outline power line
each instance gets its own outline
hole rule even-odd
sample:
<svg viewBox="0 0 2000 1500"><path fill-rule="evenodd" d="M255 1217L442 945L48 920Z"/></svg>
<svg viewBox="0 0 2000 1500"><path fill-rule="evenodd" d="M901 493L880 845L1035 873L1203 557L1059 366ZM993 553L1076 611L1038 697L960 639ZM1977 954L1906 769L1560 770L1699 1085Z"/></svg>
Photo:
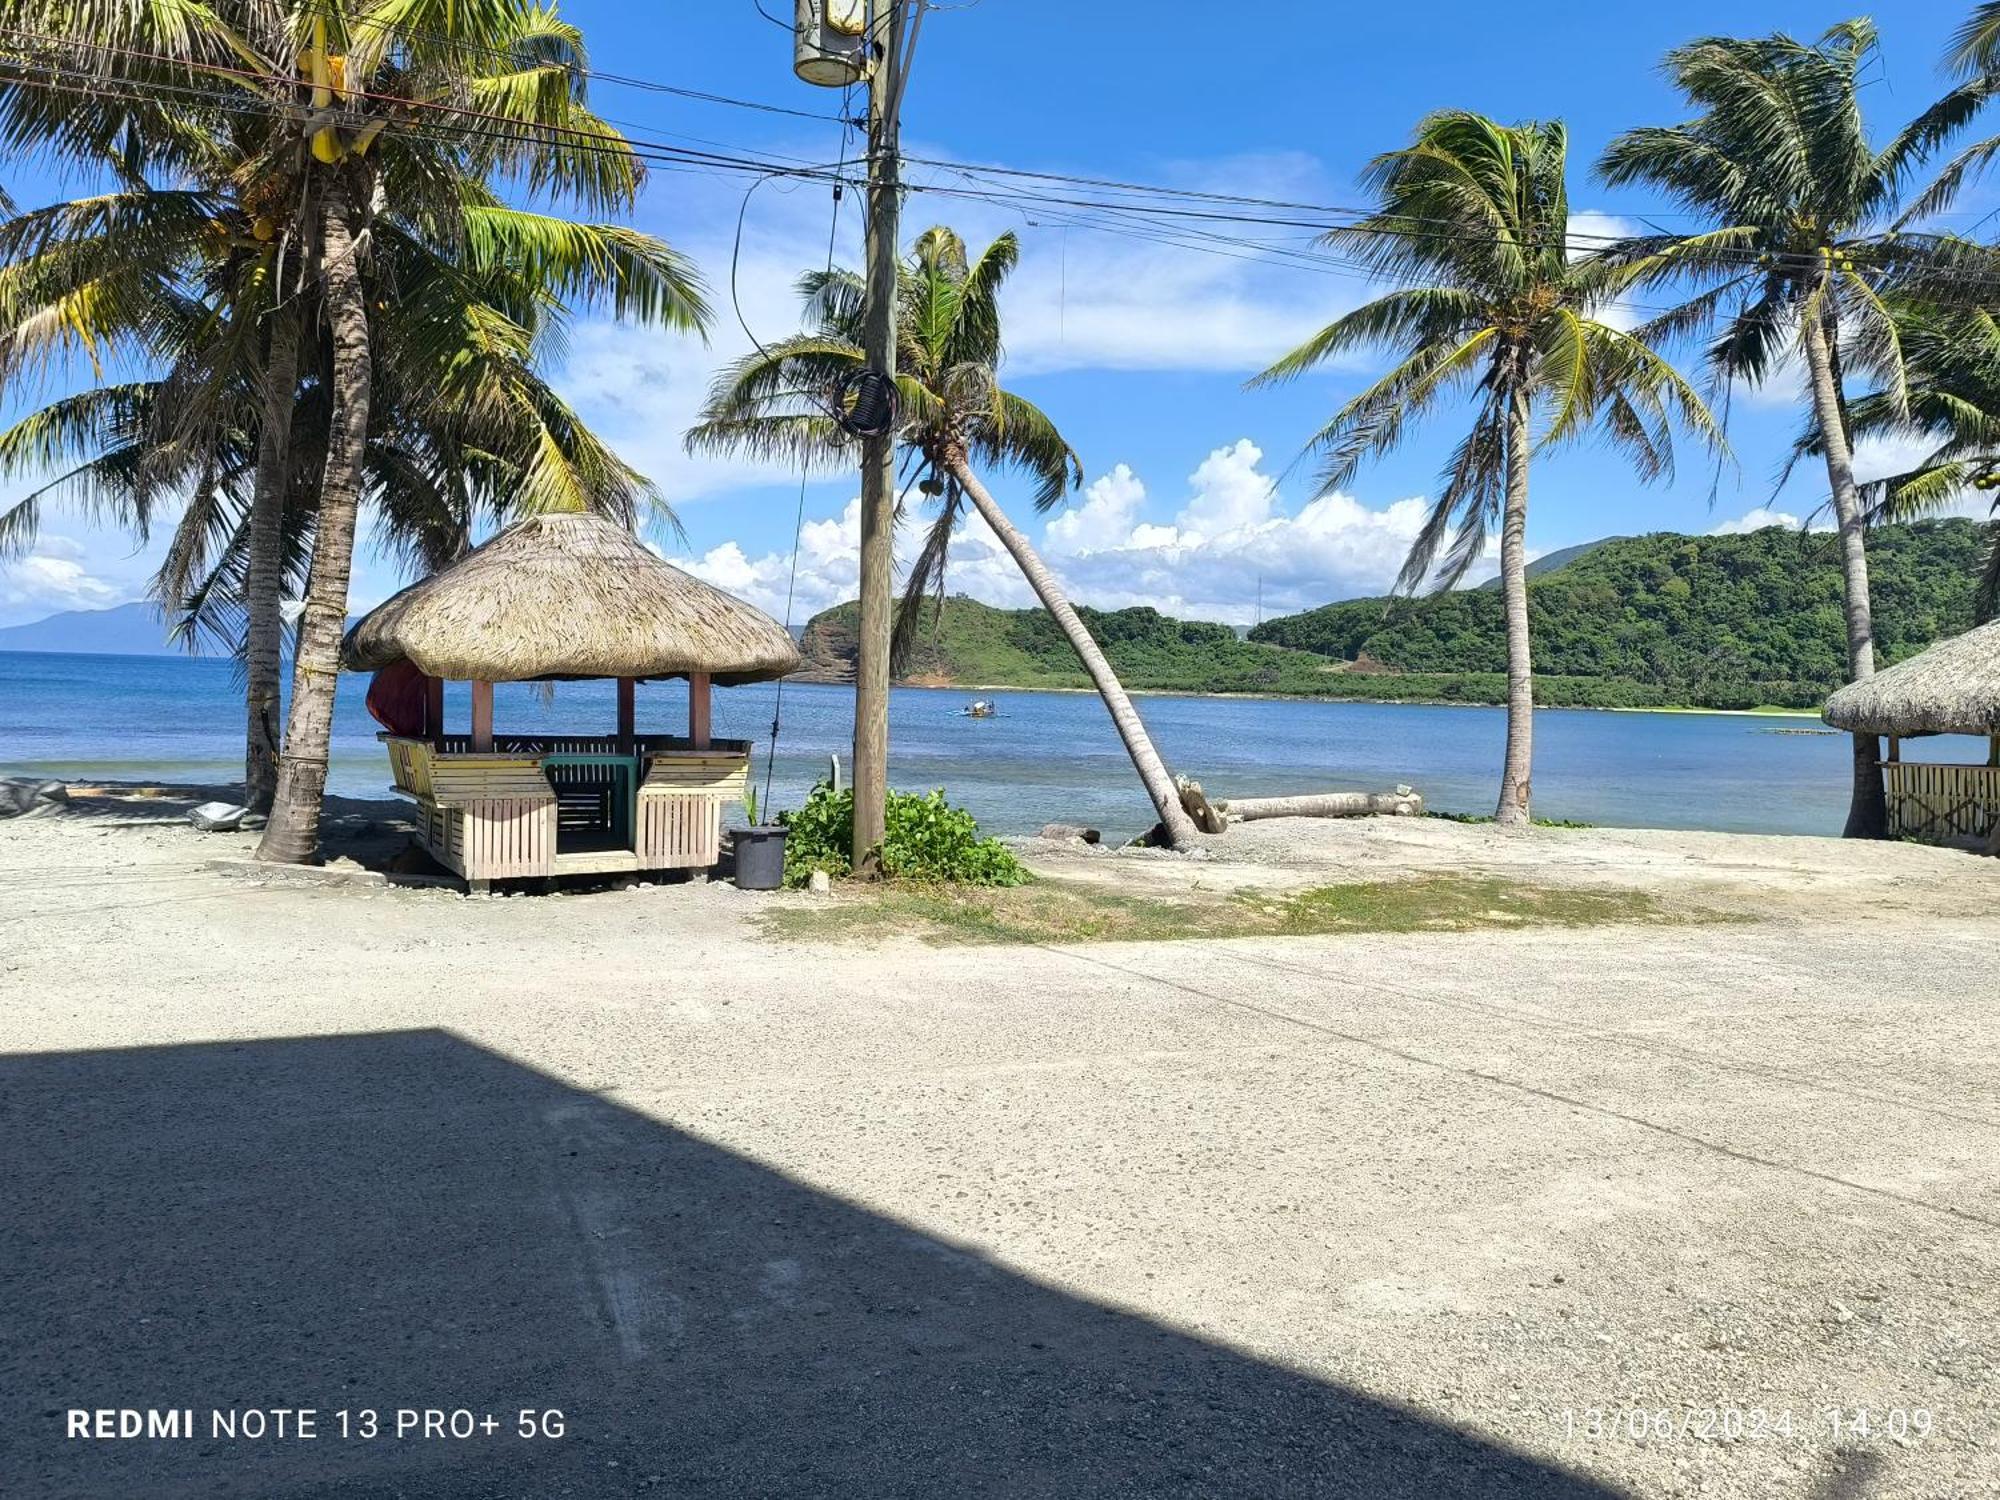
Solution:
<svg viewBox="0 0 2000 1500"><path fill-rule="evenodd" d="M547 145L557 140L572 150L617 156L670 166L701 166L789 175L827 177L826 166L815 164L793 165L777 158L695 150L665 143L633 141L616 133L587 131L573 127L537 126L527 130L503 116L402 96L350 92L376 101L439 113L450 118L389 120L384 132L437 139L458 136L524 145ZM144 83L115 75L78 76L73 80L45 65L0 56L0 68L13 68L32 75L19 81L62 94L132 103L152 103L158 95L208 104L228 113L263 119L297 121L298 111L278 101L237 92L148 80Z"/></svg>
<svg viewBox="0 0 2000 1500"><path fill-rule="evenodd" d="M960 189L937 183L909 183L909 191L977 201L1025 213L1031 208L1054 218L1063 209L1079 227L1250 260L1278 261L1330 274L1374 276L1374 269L1351 259L1221 232L1216 226L1357 233L1436 242L1502 241L1504 236L1472 236L1441 221L1412 218L1408 223L1440 225L1434 230L1358 222L1362 209L1137 184L1111 179L912 157L912 161L954 173L971 185ZM407 96L351 91L358 97L431 115L431 120L392 120L386 129L433 139L482 139L517 145L567 144L567 149L616 155L669 170L728 172L843 182L846 169L771 153L752 157L722 142L714 152L560 125L526 128L510 117ZM277 101L148 80L145 93L201 100L238 114L293 118L295 113ZM74 82L49 65L0 58L0 65L51 75L22 81L55 91L106 97L106 89L142 87L136 81L110 73L77 74ZM1767 255L1745 247L1714 252L1711 259L1750 271L1802 267L1820 258L1804 254ZM1170 200L1123 202L1001 183L978 184L981 174L1037 183L1094 187L1116 194ZM1934 273L1937 280L1968 287L2000 287L2000 274L1953 266ZM302 79L241 69L200 69L265 83L300 88ZM1618 244L1623 237L1564 229L1562 243ZM110 52L183 67L181 60L124 47ZM1217 206L1200 208L1176 207L1177 200Z"/></svg>
<svg viewBox="0 0 2000 1500"><path fill-rule="evenodd" d="M1368 209L1138 183L1117 179L984 164L955 163L933 158L912 157L907 160L973 177L986 175L1107 191L1129 196L1312 214L1308 219L1191 210L1060 197L996 185L996 190L1059 206L1072 206L1114 212L1146 211L1214 221L1329 231L1339 229L1423 239L1419 232L1352 222L1373 216ZM525 59L534 65L569 72L574 76L803 118L842 123L842 117L803 111L540 59ZM304 83L300 78L219 67L127 48L101 48L69 38L14 28L15 33L90 50L144 58L179 68L222 73L295 87ZM359 18L351 24L395 27L399 35L432 39L445 48L521 63L524 59L513 52L382 19ZM482 113L435 101L361 92L359 97L477 117ZM1566 228L1561 235L1563 244L1616 244L1629 237ZM1461 228L1446 221L1413 217L1407 222L1432 225L1446 232L1438 238L1467 239ZM634 140L628 143L636 154L677 149ZM1726 258L1734 254L1745 264L1759 263L1758 251L1716 252ZM551 126L541 128L554 134L590 134ZM519 124L506 117L485 115L509 127ZM765 18L789 31L789 25L763 11Z"/></svg>
<svg viewBox="0 0 2000 1500"><path fill-rule="evenodd" d="M653 79L604 71L542 57L533 57L382 18L356 17L347 20L348 27L394 28L397 36L423 38L443 49L508 62L518 71L546 70L565 73L573 79L785 117L840 124L848 123L843 117L678 85ZM36 40L89 53L139 57L193 73L227 73L297 86L308 82L301 77L276 73L264 74L191 59L86 41L78 38L13 26L3 29Z"/></svg>
<svg viewBox="0 0 2000 1500"><path fill-rule="evenodd" d="M929 158L910 158L912 162L944 168L972 180L982 173L1168 199L1308 212L1316 217L1305 219L1150 206L1151 212L1193 219L1314 230L1322 233L1337 229L1420 238L1420 233L1339 221L1369 218L1368 210L1138 184L1108 179L1003 167L952 163ZM94 49L182 68L295 88L304 82L295 76L214 65L195 65L165 54L115 47ZM508 117L416 97L349 90L354 97L411 108L445 112L452 116L491 120L515 131L522 142L533 138L519 134L520 123ZM1062 198L1047 193L996 185L995 190L1053 204L1128 213L1145 205ZM1565 230L1564 245L1591 240L1616 244L1622 237ZM502 50L442 38L449 45L515 62L519 60ZM671 151L678 149L620 137L617 145L643 157L649 149ZM1449 238L1464 239L1463 230L1447 221L1412 217L1407 222L1432 225L1449 232ZM599 139L596 134L573 127L541 126L542 131L587 140ZM11 27L16 33L63 45L77 45L72 39ZM806 114L810 118L839 122L840 117ZM443 35L406 28L409 35ZM711 95L720 102L748 103Z"/></svg>

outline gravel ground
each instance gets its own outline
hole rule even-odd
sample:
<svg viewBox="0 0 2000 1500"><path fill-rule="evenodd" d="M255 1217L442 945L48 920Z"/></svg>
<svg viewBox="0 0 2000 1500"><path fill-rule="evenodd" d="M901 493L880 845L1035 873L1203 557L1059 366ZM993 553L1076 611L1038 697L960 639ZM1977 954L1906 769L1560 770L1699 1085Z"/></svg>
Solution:
<svg viewBox="0 0 2000 1500"><path fill-rule="evenodd" d="M1038 849L1045 871L1142 889L1304 884L1450 868L1634 887L1759 918L1742 924L1044 948L809 947L768 942L754 918L773 901L711 883L534 899L279 880L208 868L248 836L197 836L172 822L182 804L83 800L68 815L0 825L0 1308L0 1494L32 1496L1163 1495L1918 1497L2000 1495L2000 1102L1992 921L2000 864L1932 850L1717 835L1542 830L1524 837L1426 820L1236 828L1199 861ZM69 1408L194 1408L196 1439L66 1440ZM313 1440L211 1437L212 1409L314 1408ZM494 1434L394 1436L397 1409L492 1413ZM562 1437L513 1437L522 1409L562 1409Z"/></svg>

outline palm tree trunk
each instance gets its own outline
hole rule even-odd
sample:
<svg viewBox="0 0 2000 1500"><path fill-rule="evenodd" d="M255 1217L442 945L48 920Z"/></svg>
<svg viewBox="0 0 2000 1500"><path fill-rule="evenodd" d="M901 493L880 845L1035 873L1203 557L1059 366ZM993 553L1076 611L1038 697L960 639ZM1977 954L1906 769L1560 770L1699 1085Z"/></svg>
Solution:
<svg viewBox="0 0 2000 1500"><path fill-rule="evenodd" d="M274 800L278 778L283 575L282 550L284 507L290 479L289 438L296 397L301 332L296 308L282 308L272 313L261 406L257 466L248 526L248 551L245 580L246 752L246 804L255 812L268 813Z"/></svg>
<svg viewBox="0 0 2000 1500"><path fill-rule="evenodd" d="M256 857L264 860L298 863L310 860L317 851L321 801L326 781L334 704L368 428L371 381L370 329L358 257L359 209L345 172L331 172L322 211L318 257L333 345L331 408L327 453L306 599L298 633L292 694L275 803Z"/></svg>
<svg viewBox="0 0 2000 1500"><path fill-rule="evenodd" d="M1526 571L1525 538L1529 492L1529 416L1526 392L1516 390L1508 417L1506 491L1501 532L1501 581L1506 629L1507 665L1507 728L1501 787L1495 821L1502 826L1526 826L1530 823L1533 720L1533 681Z"/></svg>
<svg viewBox="0 0 2000 1500"><path fill-rule="evenodd" d="M1199 833L1182 805L1172 777L1152 743L1143 722L1104 655L1042 559L987 492L962 457L950 455L945 462L982 517L1019 566L1042 604L1056 620L1095 684L1150 797L1173 848L1193 846Z"/></svg>
<svg viewBox="0 0 2000 1500"><path fill-rule="evenodd" d="M1872 615L1863 511L1852 471L1852 458L1828 330L1819 315L1805 318L1804 340L1815 416L1822 439L1831 497L1841 544L1849 675L1855 682L1872 675L1874 670ZM1880 745L1877 735L1853 735L1853 776L1850 806L1843 836L1878 838L1886 833L1886 808L1879 762Z"/></svg>

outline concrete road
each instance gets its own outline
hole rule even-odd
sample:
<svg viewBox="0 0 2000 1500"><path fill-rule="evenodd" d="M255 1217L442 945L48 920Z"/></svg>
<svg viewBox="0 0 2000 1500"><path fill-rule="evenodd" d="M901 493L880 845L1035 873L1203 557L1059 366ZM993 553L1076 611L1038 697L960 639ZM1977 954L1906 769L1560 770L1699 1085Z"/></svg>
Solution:
<svg viewBox="0 0 2000 1500"><path fill-rule="evenodd" d="M1010 949L805 949L761 942L733 892L683 889L539 902L255 886L218 879L173 846L107 831L57 869L43 845L0 852L0 1494L38 1497L517 1497L663 1495L1805 1496L1815 1500L1990 1495L2000 1488L2000 1101L1993 926L1966 917L1531 933ZM66 1437L72 1410L188 1411L193 1436ZM271 1409L305 1409L316 1436L270 1436ZM496 1427L451 1436L452 1412Z"/></svg>

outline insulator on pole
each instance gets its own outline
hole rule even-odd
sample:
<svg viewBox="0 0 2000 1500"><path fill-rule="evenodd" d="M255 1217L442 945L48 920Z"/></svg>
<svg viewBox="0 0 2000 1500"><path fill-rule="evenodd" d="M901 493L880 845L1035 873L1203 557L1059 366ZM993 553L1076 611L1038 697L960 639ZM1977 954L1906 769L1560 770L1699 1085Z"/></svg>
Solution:
<svg viewBox="0 0 2000 1500"><path fill-rule="evenodd" d="M867 38L867 0L795 0L795 72L802 81L821 87L843 88L864 81L871 71L872 57Z"/></svg>

